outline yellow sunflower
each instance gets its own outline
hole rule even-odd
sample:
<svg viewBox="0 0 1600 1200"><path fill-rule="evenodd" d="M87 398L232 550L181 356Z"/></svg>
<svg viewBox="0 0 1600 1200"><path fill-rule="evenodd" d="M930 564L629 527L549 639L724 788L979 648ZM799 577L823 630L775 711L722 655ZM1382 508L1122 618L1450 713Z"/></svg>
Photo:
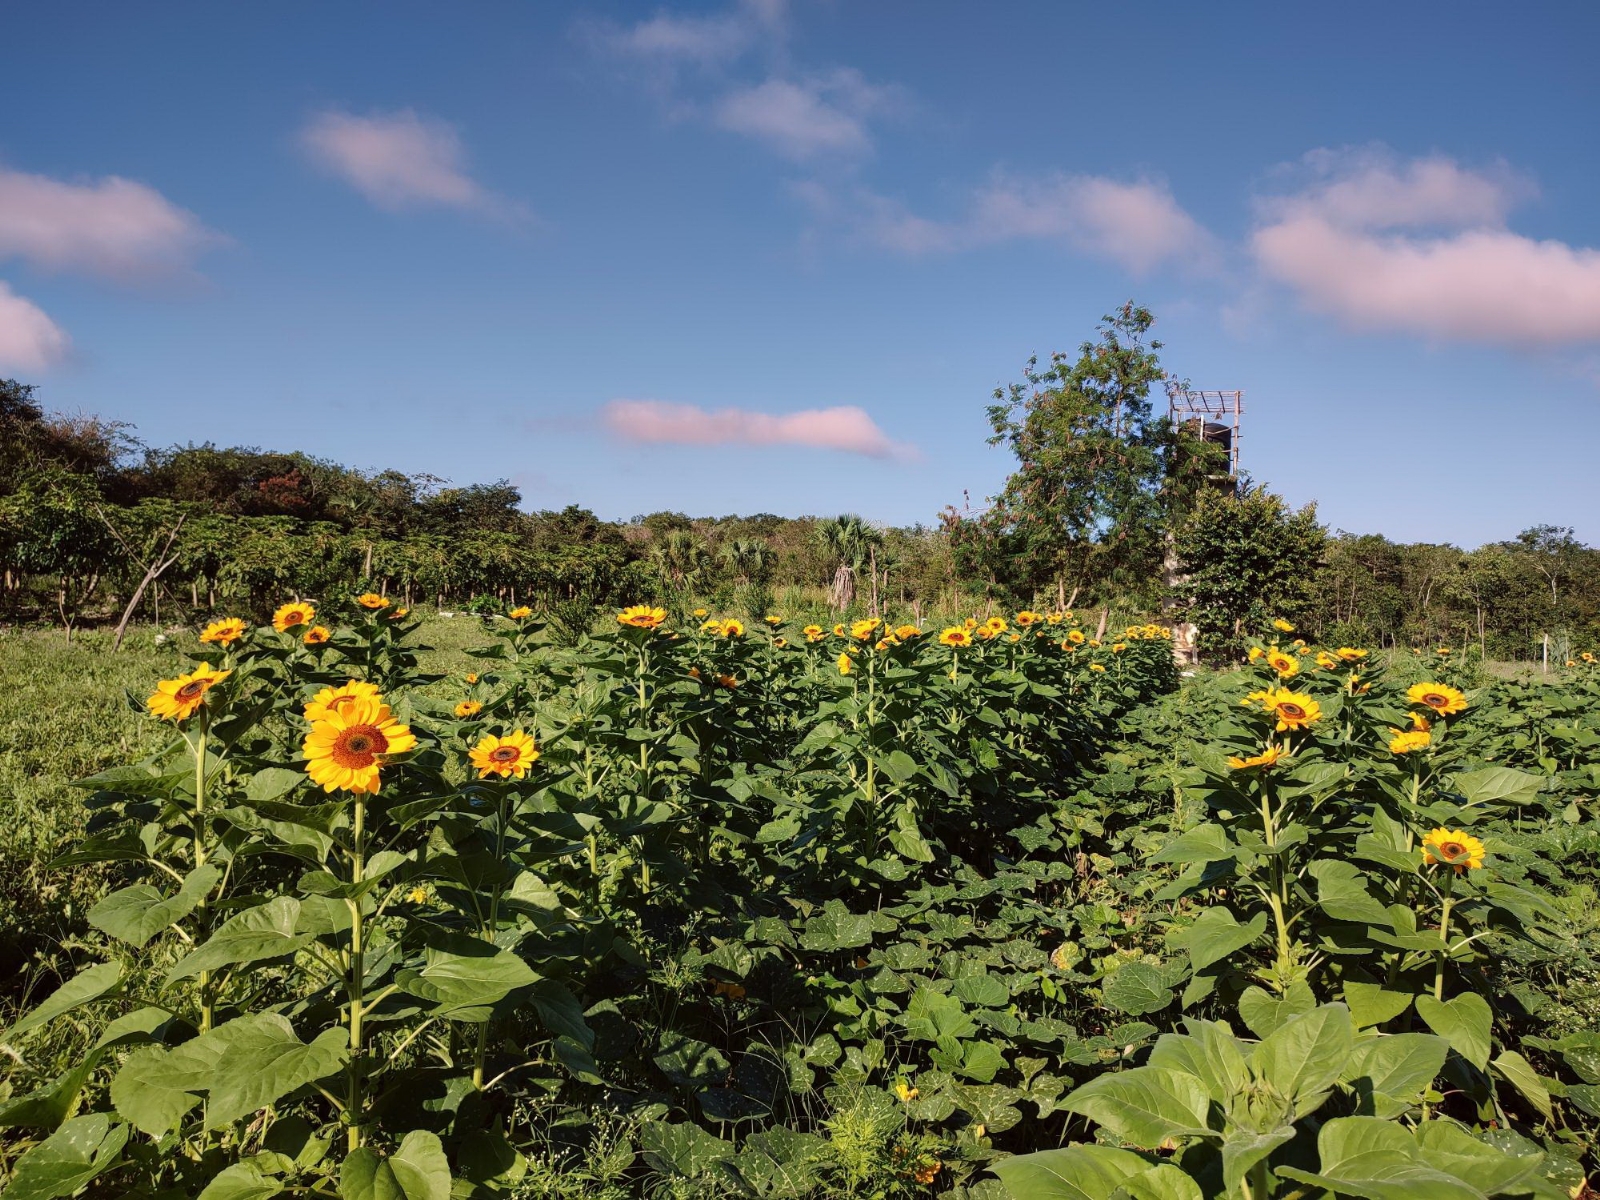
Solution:
<svg viewBox="0 0 1600 1200"><path fill-rule="evenodd" d="M1453 715L1465 710L1468 706L1464 694L1457 689L1443 683L1430 682L1413 685L1407 689L1407 697L1411 703L1424 706L1443 716Z"/></svg>
<svg viewBox="0 0 1600 1200"><path fill-rule="evenodd" d="M693 615L697 618L705 618L708 614L708 610L703 607L698 607L693 610Z"/></svg>
<svg viewBox="0 0 1600 1200"><path fill-rule="evenodd" d="M1425 730L1414 730L1404 731L1392 728L1393 736L1389 742L1389 750L1396 755L1403 755L1427 748L1431 743L1431 733Z"/></svg>
<svg viewBox="0 0 1600 1200"><path fill-rule="evenodd" d="M781 637L774 638L774 646L781 648L786 648L788 644L787 639Z"/></svg>
<svg viewBox="0 0 1600 1200"><path fill-rule="evenodd" d="M997 615L991 617L984 623L984 627L988 628L994 634L1005 632L1009 627L1008 622L1002 617Z"/></svg>
<svg viewBox="0 0 1600 1200"><path fill-rule="evenodd" d="M808 642L815 642L821 640L827 635L821 626L815 624L811 624L804 627L802 631Z"/></svg>
<svg viewBox="0 0 1600 1200"><path fill-rule="evenodd" d="M654 629L662 625L667 619L667 614L664 608L641 605L628 606L616 615L616 620L622 625L635 628Z"/></svg>
<svg viewBox="0 0 1600 1200"><path fill-rule="evenodd" d="M466 673L464 677L465 682L470 685L476 685L479 681L479 677L477 673Z"/></svg>
<svg viewBox="0 0 1600 1200"><path fill-rule="evenodd" d="M943 630L939 637L940 645L955 647L963 647L970 646L972 641L971 633L966 628L959 626L952 626Z"/></svg>
<svg viewBox="0 0 1600 1200"><path fill-rule="evenodd" d="M1288 678L1298 673L1300 665L1296 659L1274 648L1266 653L1267 664L1282 678Z"/></svg>
<svg viewBox="0 0 1600 1200"><path fill-rule="evenodd" d="M1339 666L1340 660L1333 655L1326 651L1320 651L1315 655L1315 660L1319 668L1326 670L1333 670Z"/></svg>
<svg viewBox="0 0 1600 1200"><path fill-rule="evenodd" d="M1359 649L1346 646L1341 646L1335 652L1338 658L1346 662L1357 662L1367 657L1369 652L1364 649Z"/></svg>
<svg viewBox="0 0 1600 1200"><path fill-rule="evenodd" d="M228 677L232 671L217 671L202 662L191 672L169 680L160 681L155 692L147 698L147 708L156 717L173 720L185 720L199 710L209 689Z"/></svg>
<svg viewBox="0 0 1600 1200"><path fill-rule="evenodd" d="M310 624L315 616L315 609L312 605L301 602L291 602L281 606L275 611L272 622L275 630L285 632L298 626Z"/></svg>
<svg viewBox="0 0 1600 1200"><path fill-rule="evenodd" d="M1281 632L1294 632L1294 626L1287 621L1281 618L1277 618L1272 622L1273 628Z"/></svg>
<svg viewBox="0 0 1600 1200"><path fill-rule="evenodd" d="M1042 615L1031 610L1022 610L1015 614L1014 621L1020 627L1027 627L1035 624L1044 619Z"/></svg>
<svg viewBox="0 0 1600 1200"><path fill-rule="evenodd" d="M730 674L719 674L716 678L717 685L727 690L734 690L738 687L736 677Z"/></svg>
<svg viewBox="0 0 1600 1200"><path fill-rule="evenodd" d="M1081 630L1073 629L1067 633L1065 640L1075 646L1084 644L1086 640L1086 636Z"/></svg>
<svg viewBox="0 0 1600 1200"><path fill-rule="evenodd" d="M1259 754L1247 757L1230 756L1227 760L1229 767L1236 770L1255 768L1259 767L1270 768L1286 755L1281 747L1269 746Z"/></svg>
<svg viewBox="0 0 1600 1200"><path fill-rule="evenodd" d="M894 636L903 641L907 641L913 638L921 636L922 631L919 627L909 624L904 624L894 629Z"/></svg>
<svg viewBox="0 0 1600 1200"><path fill-rule="evenodd" d="M874 618L857 620L851 625L850 636L856 641L865 641L872 637L882 624L881 620Z"/></svg>
<svg viewBox="0 0 1600 1200"><path fill-rule="evenodd" d="M1259 660L1265 652L1260 646L1253 645L1248 648L1247 655L1248 661L1255 662Z"/></svg>
<svg viewBox="0 0 1600 1200"><path fill-rule="evenodd" d="M1267 704L1269 712L1278 720L1276 727L1279 732L1307 727L1322 717L1320 704L1309 695L1285 690L1274 690L1269 695Z"/></svg>
<svg viewBox="0 0 1600 1200"><path fill-rule="evenodd" d="M719 631L720 635L727 638L742 637L745 632L745 625L736 618L729 618L721 622Z"/></svg>
<svg viewBox="0 0 1600 1200"><path fill-rule="evenodd" d="M370 591L356 597L356 603L369 610L376 611L389 606L390 601L381 595Z"/></svg>
<svg viewBox="0 0 1600 1200"><path fill-rule="evenodd" d="M1125 643L1119 642L1114 644L1110 647L1113 653L1121 653L1125 651L1127 647Z"/></svg>
<svg viewBox="0 0 1600 1200"><path fill-rule="evenodd" d="M1440 827L1429 832L1425 837L1421 848L1425 865L1435 864L1451 866L1459 874L1468 869L1482 869L1486 855L1485 846L1480 840L1464 832L1448 830Z"/></svg>
<svg viewBox="0 0 1600 1200"><path fill-rule="evenodd" d="M847 636L845 628L842 623L836 623L832 629L834 636L842 637Z"/></svg>
<svg viewBox="0 0 1600 1200"><path fill-rule="evenodd" d="M1105 666L1099 663L1091 663L1089 669L1094 672L1105 672Z"/></svg>
<svg viewBox="0 0 1600 1200"><path fill-rule="evenodd" d="M468 699L461 702L454 708L454 715L458 718L466 718L477 714L483 708L482 703L476 700Z"/></svg>
<svg viewBox="0 0 1600 1200"><path fill-rule="evenodd" d="M391 621L398 621L403 619L409 615L409 608L405 607L399 607L387 614L387 618Z"/></svg>
<svg viewBox="0 0 1600 1200"><path fill-rule="evenodd" d="M1057 625L1061 623L1064 615L1060 612L1052 612L1046 615L1046 622L1051 625Z"/></svg>
<svg viewBox="0 0 1600 1200"><path fill-rule="evenodd" d="M199 640L203 643L215 643L227 645L242 638L247 630L247 624L240 618L226 618L209 623L202 632Z"/></svg>
<svg viewBox="0 0 1600 1200"><path fill-rule="evenodd" d="M845 652L841 652L836 661L839 672L842 676L847 676L853 672L854 665L849 654Z"/></svg>
<svg viewBox="0 0 1600 1200"><path fill-rule="evenodd" d="M352 680L336 688L324 688L306 703L303 711L306 719L313 722L329 719L349 705L360 700L378 700L380 693L377 686L368 682Z"/></svg>
<svg viewBox="0 0 1600 1200"><path fill-rule="evenodd" d="M523 778L541 754L532 737L524 731L517 730L505 736L485 735L469 753L470 762L478 769L481 780L496 774L502 778Z"/></svg>
<svg viewBox="0 0 1600 1200"><path fill-rule="evenodd" d="M316 625L308 629L302 636L302 641L307 645L319 645L327 643L331 638L331 632L326 626Z"/></svg>
<svg viewBox="0 0 1600 1200"><path fill-rule="evenodd" d="M510 619L518 621L526 619L532 615L532 611L531 607L523 605L511 609L507 615Z"/></svg>
<svg viewBox="0 0 1600 1200"><path fill-rule="evenodd" d="M303 750L308 760L307 773L326 793L341 790L362 794L376 794L380 784L380 769L390 757L415 748L416 740L409 728L396 720L388 706L374 696L351 701L314 724L303 742Z"/></svg>
<svg viewBox="0 0 1600 1200"><path fill-rule="evenodd" d="M770 626L776 627L782 624L783 617L773 614L768 614L762 619Z"/></svg>

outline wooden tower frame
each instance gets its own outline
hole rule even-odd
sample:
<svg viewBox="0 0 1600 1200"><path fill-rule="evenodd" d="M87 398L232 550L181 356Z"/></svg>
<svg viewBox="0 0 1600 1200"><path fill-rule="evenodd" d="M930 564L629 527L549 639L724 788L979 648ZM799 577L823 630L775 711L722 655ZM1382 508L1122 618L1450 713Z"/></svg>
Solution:
<svg viewBox="0 0 1600 1200"><path fill-rule="evenodd" d="M1241 390L1194 390L1177 380L1168 380L1167 387L1169 402L1169 416L1175 425L1198 426L1202 441L1223 443L1228 452L1230 478L1237 479L1239 473L1241 426L1244 409Z"/></svg>

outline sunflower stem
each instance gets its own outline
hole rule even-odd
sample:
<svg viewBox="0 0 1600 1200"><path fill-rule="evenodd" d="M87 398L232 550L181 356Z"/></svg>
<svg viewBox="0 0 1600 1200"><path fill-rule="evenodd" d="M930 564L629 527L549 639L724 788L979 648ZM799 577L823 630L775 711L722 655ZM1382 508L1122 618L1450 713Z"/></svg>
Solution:
<svg viewBox="0 0 1600 1200"><path fill-rule="evenodd" d="M1441 947L1438 954L1434 984L1434 998L1439 1001L1443 1001L1443 993L1445 969L1448 951L1449 926L1454 901L1452 895L1456 869L1451 867L1443 882L1443 898L1440 922L1440 933Z"/></svg>
<svg viewBox="0 0 1600 1200"><path fill-rule="evenodd" d="M203 708L193 745L195 761L195 809L193 835L193 858L197 870L205 865L207 857L204 834L207 775L207 720ZM214 1022L215 994L211 972L207 970L200 973L197 981L200 995L200 1032L204 1034L212 1029ZM206 905L203 899L196 911L198 930L203 936L207 923Z"/></svg>
<svg viewBox="0 0 1600 1200"><path fill-rule="evenodd" d="M347 900L352 919L347 987L349 1006L349 1056L346 1110L348 1150L353 1152L361 1147L363 1139L364 1082L362 1073L364 997L364 968L363 925L360 896ZM354 804L351 870L351 882L358 885L364 881L365 838L365 804L358 794Z"/></svg>

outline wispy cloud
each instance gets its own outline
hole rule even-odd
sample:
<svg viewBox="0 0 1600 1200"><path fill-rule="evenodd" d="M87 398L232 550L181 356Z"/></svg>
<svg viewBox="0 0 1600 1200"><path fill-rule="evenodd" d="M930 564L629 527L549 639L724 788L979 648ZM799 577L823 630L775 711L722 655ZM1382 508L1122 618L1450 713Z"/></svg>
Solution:
<svg viewBox="0 0 1600 1200"><path fill-rule="evenodd" d="M1323 151L1307 156L1301 170L1311 178L1294 191L1262 199L1250 247L1265 278L1292 289L1309 309L1333 315L1358 328L1390 328L1440 337L1523 346L1600 341L1600 250L1523 236L1504 227L1514 207L1537 193L1532 184L1502 165L1472 170L1440 156L1401 162L1383 151Z"/></svg>
<svg viewBox="0 0 1600 1200"><path fill-rule="evenodd" d="M43 371L66 357L71 342L65 332L31 301L14 293L5 281L0 281L0 369L27 372Z"/></svg>
<svg viewBox="0 0 1600 1200"><path fill-rule="evenodd" d="M589 27L592 39L606 49L624 56L661 63L693 62L699 64L723 63L737 58L762 41L779 34L786 9L785 0L744 0L722 13L708 16L684 16L663 11L633 25L599 24Z"/></svg>
<svg viewBox="0 0 1600 1200"><path fill-rule="evenodd" d="M782 155L802 161L829 153L853 155L868 151L873 143L866 124L869 118L900 106L900 89L869 84L859 71L842 67L834 71L797 80L776 78L726 94L714 106L714 119L722 128L759 140Z"/></svg>
<svg viewBox="0 0 1600 1200"><path fill-rule="evenodd" d="M874 458L913 458L918 453L913 445L892 441L863 409L851 405L773 415L734 407L711 411L697 406L652 400L617 399L604 406L601 414L603 426L616 437L635 442L706 446L733 445L766 446L786 445L846 452Z"/></svg>
<svg viewBox="0 0 1600 1200"><path fill-rule="evenodd" d="M315 161L353 187L375 205L391 212L422 207L445 207L504 218L527 215L521 207L482 186L466 171L464 150L456 130L447 123L406 110L362 116L332 110L315 115L301 131L300 142Z"/></svg>
<svg viewBox="0 0 1600 1200"><path fill-rule="evenodd" d="M795 187L795 193L819 215L845 224L862 240L887 250L911 256L958 252L1018 240L1052 241L1095 256L1110 259L1141 275L1169 262L1198 268L1213 265L1219 253L1214 238L1178 204L1165 183L1149 180L1123 181L1097 176L1057 173L1029 179L1000 173L972 194L965 213L950 219L934 219L914 212L899 202L862 188L839 195L811 180Z"/></svg>
<svg viewBox="0 0 1600 1200"><path fill-rule="evenodd" d="M110 175L97 181L70 182L0 167L0 258L19 258L42 270L79 272L126 282L187 274L201 251L227 240L206 227L194 214L171 203L155 189L132 180Z"/></svg>

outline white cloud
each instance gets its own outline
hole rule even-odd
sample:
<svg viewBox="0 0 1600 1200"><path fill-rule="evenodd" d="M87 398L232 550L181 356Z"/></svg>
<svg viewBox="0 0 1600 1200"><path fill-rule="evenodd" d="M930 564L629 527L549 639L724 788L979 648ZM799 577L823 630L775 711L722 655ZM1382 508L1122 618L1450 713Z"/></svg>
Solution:
<svg viewBox="0 0 1600 1200"><path fill-rule="evenodd" d="M745 0L726 12L711 16L683 16L662 12L631 26L600 25L595 31L596 39L602 46L624 56L666 63L689 61L706 65L736 59L764 39L779 33L786 6L783 0Z"/></svg>
<svg viewBox="0 0 1600 1200"><path fill-rule="evenodd" d="M804 161L825 153L860 154L872 146L865 119L893 107L898 99L895 89L870 85L857 70L845 68L800 80L774 79L724 95L715 105L714 118L722 128L761 140L781 154Z"/></svg>
<svg viewBox="0 0 1600 1200"><path fill-rule="evenodd" d="M1398 329L1432 336L1524 346L1600 340L1600 250L1523 236L1504 227L1514 205L1536 193L1531 184L1501 165L1475 171L1439 156L1403 163L1371 150L1358 152L1318 151L1305 160L1313 179L1297 191L1263 199L1250 247L1264 276L1295 291L1305 307L1337 317L1358 328Z"/></svg>
<svg viewBox="0 0 1600 1200"><path fill-rule="evenodd" d="M1097 176L1056 174L1031 179L999 174L972 195L965 215L944 221L916 214L895 200L862 189L840 199L814 182L793 189L819 215L846 222L866 242L909 256L956 252L1019 240L1053 241L1119 263L1138 275L1170 262L1203 268L1212 264L1217 253L1213 237L1177 203L1165 184L1146 180L1125 182Z"/></svg>
<svg viewBox="0 0 1600 1200"><path fill-rule="evenodd" d="M70 346L69 337L44 312L26 298L16 295L4 281L0 281L0 369L24 372L35 372L44 370L65 358Z"/></svg>
<svg viewBox="0 0 1600 1200"><path fill-rule="evenodd" d="M205 227L195 215L175 205L144 184L112 175L93 182L68 182L0 167L0 258L16 257L42 270L75 271L123 280L183 274L202 250L225 240Z"/></svg>
<svg viewBox="0 0 1600 1200"><path fill-rule="evenodd" d="M875 458L915 458L916 447L892 441L863 409L851 405L778 414L731 408L712 411L692 405L650 400L617 399L607 404L601 412L602 423L614 435L628 441L700 446L731 445L773 446L787 445L847 452Z"/></svg>
<svg viewBox="0 0 1600 1200"><path fill-rule="evenodd" d="M406 110L361 116L331 110L314 116L301 133L301 143L317 162L355 188L377 207L392 211L418 207L447 207L499 216L517 216L518 207L479 185L465 170L465 155L457 133L449 124Z"/></svg>

